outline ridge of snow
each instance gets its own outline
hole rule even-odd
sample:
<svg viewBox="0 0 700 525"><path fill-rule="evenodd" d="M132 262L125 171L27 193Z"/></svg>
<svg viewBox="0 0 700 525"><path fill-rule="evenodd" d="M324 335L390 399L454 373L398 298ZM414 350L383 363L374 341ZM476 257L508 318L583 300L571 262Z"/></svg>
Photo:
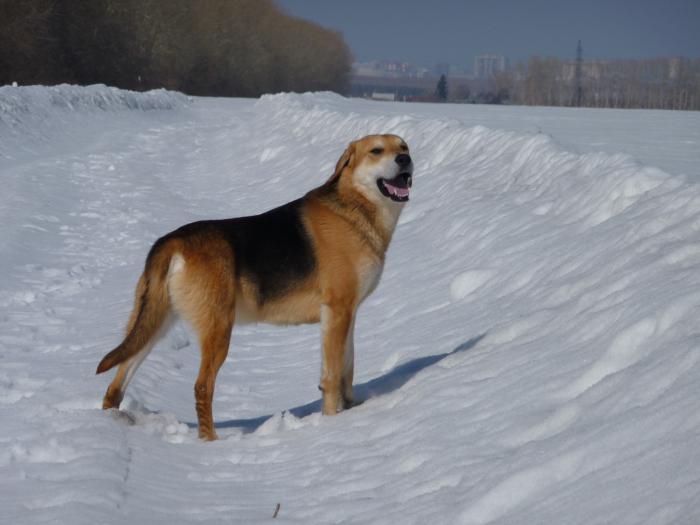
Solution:
<svg viewBox="0 0 700 525"><path fill-rule="evenodd" d="M33 141L67 141L73 139L74 118L85 118L88 114L99 119L104 112L110 113L168 111L188 107L193 99L181 93L160 89L143 92L130 91L102 85L79 86L63 84L52 86L0 86L0 158L16 159L26 152L26 142Z"/></svg>
<svg viewBox="0 0 700 525"><path fill-rule="evenodd" d="M48 116L52 110L87 111L108 111L131 110L143 111L176 109L191 104L191 98L181 93L162 89L138 92L109 87L101 84L85 86L63 84L52 86L0 86L0 124L15 125L21 123L23 114L35 117Z"/></svg>
<svg viewBox="0 0 700 525"><path fill-rule="evenodd" d="M297 136L313 135L315 129L324 129L324 138L345 143L369 133L395 133L405 138L423 161L421 168L429 177L435 170L450 175L466 163L479 167L479 176L464 175L471 179L479 179L479 188L488 191L510 191L514 189L521 193L518 199L541 202L535 213L562 216L563 220L581 222L583 227L597 225L622 212L649 191L664 183L673 186L683 185L685 178L677 176L673 177L657 168L641 165L630 156L622 154L591 153L580 155L562 149L547 135L498 130L480 126L466 127L456 120L418 119L407 116L362 116L352 109L368 102L354 102L332 93L265 95L256 103L256 107L264 111L270 121L278 122ZM490 172L487 178L479 178L484 169L494 158L506 168ZM566 200L561 189L576 196Z"/></svg>

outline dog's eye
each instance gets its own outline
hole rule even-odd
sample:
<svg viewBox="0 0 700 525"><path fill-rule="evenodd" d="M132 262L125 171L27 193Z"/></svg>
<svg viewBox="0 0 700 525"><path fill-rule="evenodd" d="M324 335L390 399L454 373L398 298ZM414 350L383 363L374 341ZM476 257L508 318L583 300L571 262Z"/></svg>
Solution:
<svg viewBox="0 0 700 525"><path fill-rule="evenodd" d="M384 149L382 148L375 148L371 150L371 153L375 155L379 155L379 154L383 153Z"/></svg>

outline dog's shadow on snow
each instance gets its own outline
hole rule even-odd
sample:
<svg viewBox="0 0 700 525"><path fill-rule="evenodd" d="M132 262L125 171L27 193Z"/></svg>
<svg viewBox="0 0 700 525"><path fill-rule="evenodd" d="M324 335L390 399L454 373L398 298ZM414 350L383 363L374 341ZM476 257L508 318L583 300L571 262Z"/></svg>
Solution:
<svg viewBox="0 0 700 525"><path fill-rule="evenodd" d="M358 405L372 398L381 396L390 393L399 389L419 372L441 361L449 356L472 349L486 334L485 333L465 341L449 352L416 358L398 366L381 376L363 383L354 386L354 394ZM216 429L238 428L245 433L253 432L274 415L271 414L254 418L221 421L215 424ZM286 410L299 419L321 411L321 399ZM188 423L189 426L196 427L196 423Z"/></svg>

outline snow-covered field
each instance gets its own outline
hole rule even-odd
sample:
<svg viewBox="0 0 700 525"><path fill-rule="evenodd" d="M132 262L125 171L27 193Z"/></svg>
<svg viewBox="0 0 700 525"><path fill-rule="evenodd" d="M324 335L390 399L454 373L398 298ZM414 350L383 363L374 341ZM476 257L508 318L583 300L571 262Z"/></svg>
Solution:
<svg viewBox="0 0 700 525"><path fill-rule="evenodd" d="M700 523L700 185L687 180L700 180L700 113L381 104L345 99L330 94L265 96L260 100L193 99L167 92L136 94L101 87L0 88L0 521L4 523L145 523L568 524ZM414 189L394 237L381 284L360 310L356 333L356 396L366 402L333 418L320 417L317 386L320 364L318 327L237 326L228 360L219 375L214 407L220 442L198 442L192 390L198 364L198 348L187 326L177 326L137 373L123 404L136 423L99 410L109 377L93 375L97 361L120 340L132 301L132 290L151 242L174 227L198 219L253 214L295 198L326 179L348 140L373 132L397 132L408 141L416 165Z"/></svg>

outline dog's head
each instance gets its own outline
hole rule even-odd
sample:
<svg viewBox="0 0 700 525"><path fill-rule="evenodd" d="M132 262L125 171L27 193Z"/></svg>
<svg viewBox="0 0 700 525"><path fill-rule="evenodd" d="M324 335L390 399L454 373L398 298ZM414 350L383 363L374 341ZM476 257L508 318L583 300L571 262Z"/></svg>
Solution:
<svg viewBox="0 0 700 525"><path fill-rule="evenodd" d="M350 143L336 165L335 171L328 183L334 183L342 180L343 184L351 187L373 203L381 205L392 202L401 204L409 200L410 189L412 185L413 165L406 142L400 136L388 135L370 135Z"/></svg>

